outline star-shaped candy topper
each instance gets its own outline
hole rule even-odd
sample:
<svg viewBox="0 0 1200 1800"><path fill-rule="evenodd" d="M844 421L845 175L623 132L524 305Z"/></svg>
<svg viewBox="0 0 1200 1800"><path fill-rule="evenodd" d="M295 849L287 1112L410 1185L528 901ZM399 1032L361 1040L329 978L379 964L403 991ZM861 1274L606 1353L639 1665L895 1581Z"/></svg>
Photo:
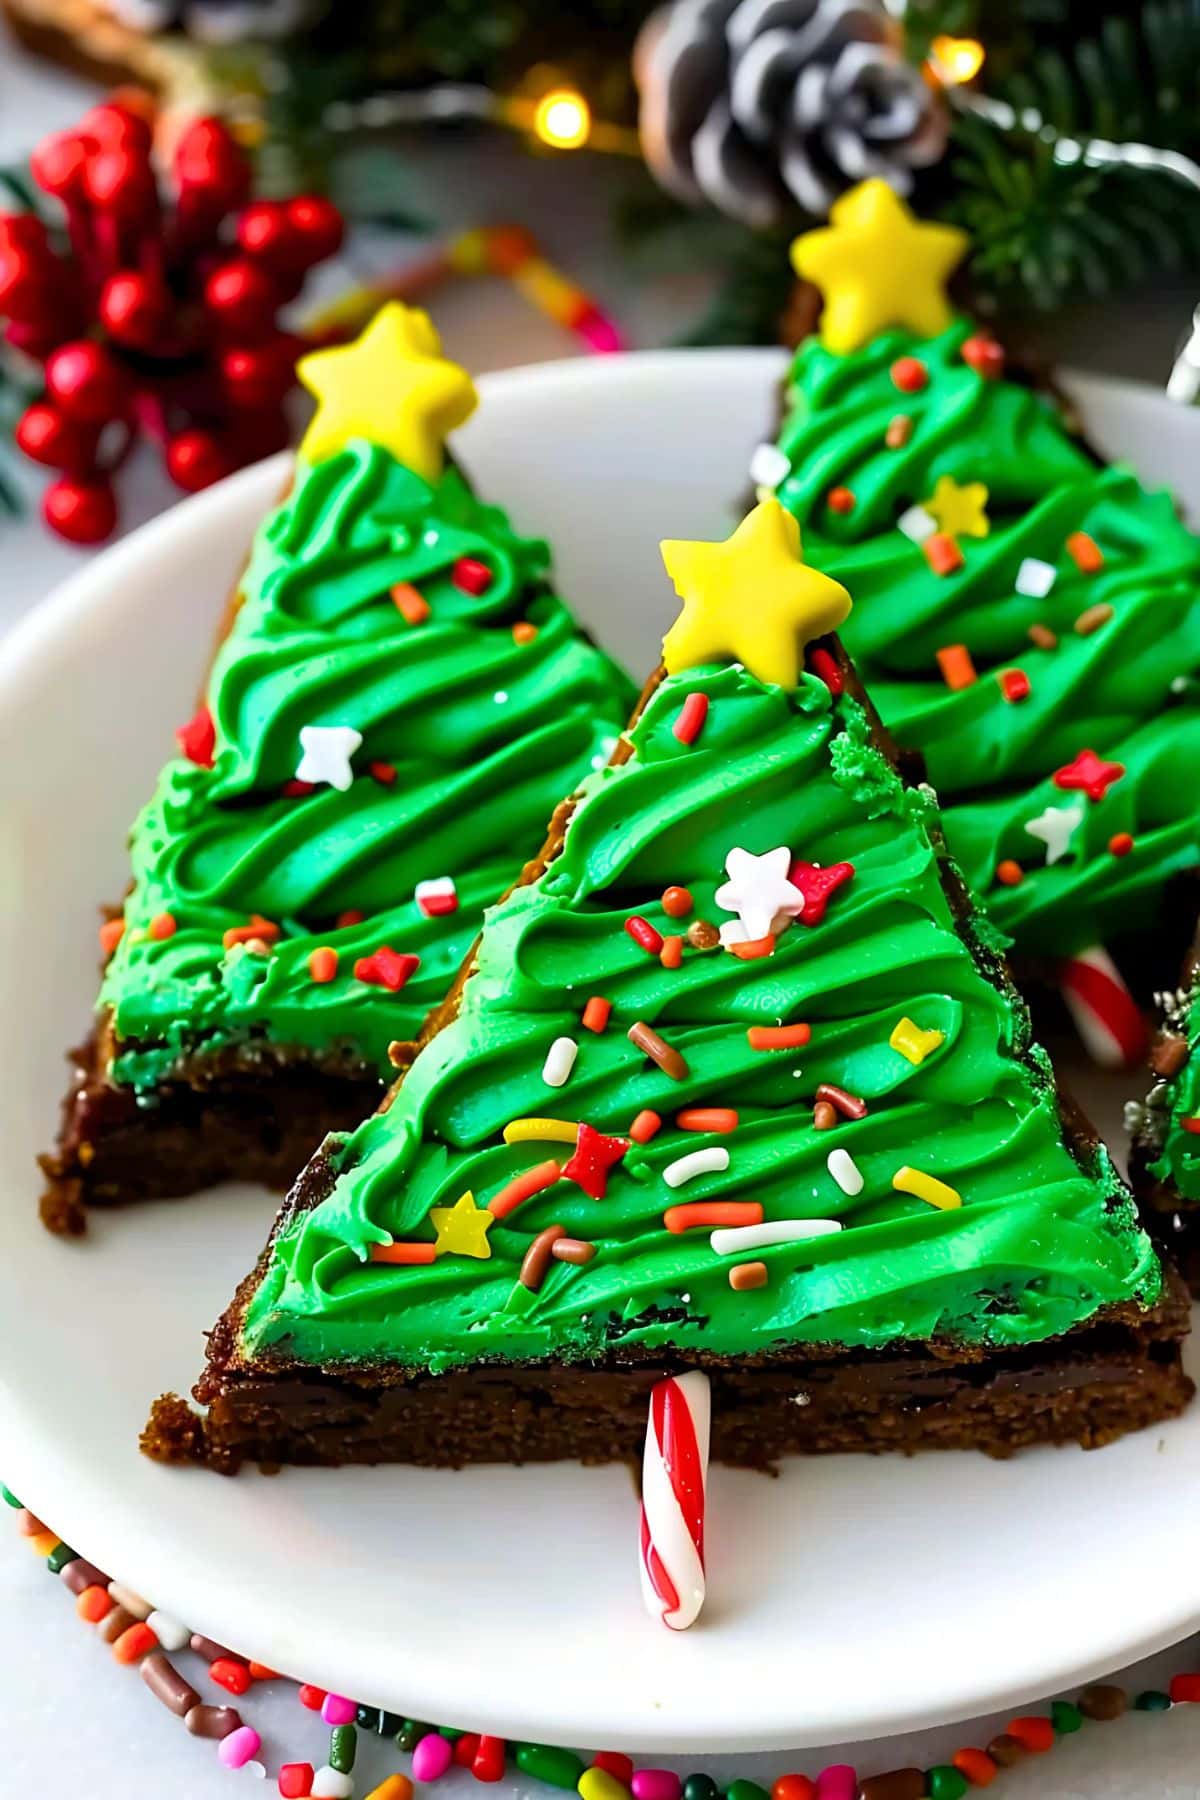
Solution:
<svg viewBox="0 0 1200 1800"><path fill-rule="evenodd" d="M383 306L356 342L311 353L297 364L297 374L318 400L317 410L300 447L300 454L311 464L333 455L354 438L363 438L389 451L401 463L432 483L443 471L445 436L468 418L478 402L473 382L463 369L442 357L439 338L426 313L393 302Z"/></svg>
<svg viewBox="0 0 1200 1800"><path fill-rule="evenodd" d="M725 866L729 879L715 891L715 904L723 910L737 914L749 940L759 940L772 932L774 920L781 914L790 919L802 910L803 897L787 878L792 854L786 845L758 855L735 846L726 855Z"/></svg>
<svg viewBox="0 0 1200 1800"><path fill-rule="evenodd" d="M952 476L944 475L938 479L931 497L922 502L923 509L934 518L942 532L951 537L967 536L985 539L990 533L990 521L985 510L989 490L983 482L975 481L960 485Z"/></svg>
<svg viewBox="0 0 1200 1800"><path fill-rule="evenodd" d="M362 733L350 726L324 726L308 725L300 728L299 737L302 752L294 777L299 781L315 784L325 783L341 791L349 790L354 778L350 760L362 742Z"/></svg>
<svg viewBox="0 0 1200 1800"><path fill-rule="evenodd" d="M430 1214L436 1233L435 1255L452 1254L479 1259L489 1259L492 1253L487 1233L495 1222L493 1213L477 1206L472 1191L466 1190L452 1207L434 1207Z"/></svg>
<svg viewBox="0 0 1200 1800"><path fill-rule="evenodd" d="M1062 807L1047 806L1042 813L1025 824L1025 831L1046 844L1046 865L1054 865L1067 851L1074 832L1082 822L1085 810L1079 805Z"/></svg>
<svg viewBox="0 0 1200 1800"><path fill-rule="evenodd" d="M756 506L725 542L664 541L660 546L666 569L683 604L681 614L663 641L664 662L671 675L704 663L736 661L763 682L795 689L802 673L806 644L839 626L850 611L850 597L841 585L802 562L799 525L779 501L771 497Z"/></svg>
<svg viewBox="0 0 1200 1800"><path fill-rule="evenodd" d="M846 355L889 327L903 327L925 338L935 336L950 325L952 313L945 286L968 246L967 234L951 226L921 223L885 181L872 177L849 191L832 206L829 225L799 236L792 245L792 262L798 274L820 288L824 302L820 328L821 341L834 353Z"/></svg>

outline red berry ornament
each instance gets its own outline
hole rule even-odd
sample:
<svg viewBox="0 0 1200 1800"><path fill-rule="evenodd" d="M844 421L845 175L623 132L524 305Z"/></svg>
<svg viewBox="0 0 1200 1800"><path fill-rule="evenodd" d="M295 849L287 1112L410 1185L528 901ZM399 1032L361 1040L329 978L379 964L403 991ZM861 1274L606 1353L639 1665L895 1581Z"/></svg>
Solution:
<svg viewBox="0 0 1200 1800"><path fill-rule="evenodd" d="M87 162L85 173L85 192L88 200L98 209L111 213L122 222L135 223L147 217L154 209L157 197L154 179L147 156L124 147L98 150Z"/></svg>
<svg viewBox="0 0 1200 1800"><path fill-rule="evenodd" d="M84 114L78 125L79 133L106 148L121 148L148 155L152 142L152 132L148 121L133 109L115 101L108 101L94 107Z"/></svg>
<svg viewBox="0 0 1200 1800"><path fill-rule="evenodd" d="M43 401L32 404L19 419L14 434L17 445L30 459L43 465L69 472L82 473L90 467L95 454L98 430L69 419L52 404Z"/></svg>
<svg viewBox="0 0 1200 1800"><path fill-rule="evenodd" d="M299 234L292 228L285 205L274 201L260 201L249 204L239 215L237 226L238 244L248 256L260 259L270 267L289 270L297 266L302 254Z"/></svg>
<svg viewBox="0 0 1200 1800"><path fill-rule="evenodd" d="M115 529L117 515L115 497L110 483L104 479L83 480L64 475L48 487L43 497L43 515L48 525L67 541L83 545L99 543Z"/></svg>
<svg viewBox="0 0 1200 1800"><path fill-rule="evenodd" d="M0 250L0 314L23 324L38 322L52 300L47 279L49 265L45 257L21 248L7 247Z"/></svg>
<svg viewBox="0 0 1200 1800"><path fill-rule="evenodd" d="M110 278L103 287L98 302L98 317L113 339L120 344L137 349L148 349L160 338L170 315L170 298L162 282L138 271L122 271Z"/></svg>
<svg viewBox="0 0 1200 1800"><path fill-rule="evenodd" d="M168 472L177 485L188 492L198 491L221 479L232 471L233 462L215 434L205 429L197 427L182 431L169 441L166 452L166 461Z"/></svg>
<svg viewBox="0 0 1200 1800"><path fill-rule="evenodd" d="M174 170L181 189L191 189L195 198L203 199L207 209L220 212L239 204L245 197L249 187L250 169L246 158L222 122L212 117L196 120L182 135L175 151Z"/></svg>
<svg viewBox="0 0 1200 1800"><path fill-rule="evenodd" d="M253 411L278 406L293 383L293 368L289 357L276 341L250 349L242 348L227 351L221 358L221 372L224 391L232 406Z"/></svg>
<svg viewBox="0 0 1200 1800"><path fill-rule="evenodd" d="M204 291L205 305L222 332L240 339L258 339L272 330L279 299L278 291L269 274L248 258L242 257L216 268L208 278Z"/></svg>
<svg viewBox="0 0 1200 1800"><path fill-rule="evenodd" d="M331 202L321 196L298 196L288 202L286 207L287 221L303 247L300 266L307 267L334 255L340 249L344 235L344 223L341 213Z"/></svg>
<svg viewBox="0 0 1200 1800"><path fill-rule="evenodd" d="M61 346L52 353L46 363L46 382L49 393L69 418L82 423L103 424L123 412L126 399L126 379L123 372L108 351L94 341L82 340Z"/></svg>
<svg viewBox="0 0 1200 1800"><path fill-rule="evenodd" d="M33 255L46 251L48 244L47 228L35 215L28 213L0 213L0 249L28 252Z"/></svg>
<svg viewBox="0 0 1200 1800"><path fill-rule="evenodd" d="M82 194L88 154L86 142L75 132L64 131L47 136L35 148L30 159L30 168L34 181L47 193L66 202L78 200Z"/></svg>

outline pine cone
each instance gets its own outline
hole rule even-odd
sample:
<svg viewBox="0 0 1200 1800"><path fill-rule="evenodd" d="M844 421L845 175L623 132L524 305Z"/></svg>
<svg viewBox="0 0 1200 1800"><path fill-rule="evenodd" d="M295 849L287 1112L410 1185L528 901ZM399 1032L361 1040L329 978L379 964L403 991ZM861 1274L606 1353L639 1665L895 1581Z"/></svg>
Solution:
<svg viewBox="0 0 1200 1800"><path fill-rule="evenodd" d="M723 212L760 228L777 223L794 202L811 215L824 216L841 190L870 176L882 177L903 195L911 191L912 170L936 162L946 145L947 121L941 100L901 54L897 29L879 0L676 0L649 18L635 48L634 69L641 95L640 129L646 158L661 184L688 201L708 200Z"/></svg>

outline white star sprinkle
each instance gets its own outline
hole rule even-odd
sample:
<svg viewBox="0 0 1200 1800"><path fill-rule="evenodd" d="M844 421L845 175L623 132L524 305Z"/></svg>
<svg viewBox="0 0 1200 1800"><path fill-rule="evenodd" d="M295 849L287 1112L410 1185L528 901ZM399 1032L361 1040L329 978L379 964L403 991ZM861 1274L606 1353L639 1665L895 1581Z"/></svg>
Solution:
<svg viewBox="0 0 1200 1800"><path fill-rule="evenodd" d="M758 940L770 934L780 914L786 919L795 917L803 908L804 898L786 877L792 861L788 846L781 846L760 856L736 847L730 850L725 861L726 874L731 878L716 890L715 903L724 910L738 914L748 941Z"/></svg>
<svg viewBox="0 0 1200 1800"><path fill-rule="evenodd" d="M1052 589L1057 578L1057 571L1054 565L1038 558L1026 557L1020 565L1014 583L1016 592L1027 597L1045 597Z"/></svg>
<svg viewBox="0 0 1200 1800"><path fill-rule="evenodd" d="M1040 815L1026 823L1024 828L1028 834L1043 841L1046 846L1046 865L1053 865L1065 854L1075 831L1083 820L1084 810L1081 805L1060 807L1048 806Z"/></svg>
<svg viewBox="0 0 1200 1800"><path fill-rule="evenodd" d="M302 726L299 733L302 755L296 770L296 779L315 784L325 783L341 791L349 790L354 778L349 759L363 742L362 733L350 726L310 726Z"/></svg>

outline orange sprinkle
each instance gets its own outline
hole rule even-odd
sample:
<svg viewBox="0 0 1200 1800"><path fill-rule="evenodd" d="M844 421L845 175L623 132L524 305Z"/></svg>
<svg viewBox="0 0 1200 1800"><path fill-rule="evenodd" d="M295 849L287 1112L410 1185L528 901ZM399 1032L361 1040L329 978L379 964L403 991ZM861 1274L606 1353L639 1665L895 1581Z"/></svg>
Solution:
<svg viewBox="0 0 1200 1800"><path fill-rule="evenodd" d="M973 1786L986 1787L993 1782L998 1772L998 1764L982 1750L971 1747L962 1747L954 1753L951 1760L953 1764L968 1780Z"/></svg>
<svg viewBox="0 0 1200 1800"><path fill-rule="evenodd" d="M964 644L945 645L936 651L936 658L946 685L952 690L957 691L970 686L977 680L977 674L970 653Z"/></svg>
<svg viewBox="0 0 1200 1800"><path fill-rule="evenodd" d="M486 1209L497 1219L504 1218L533 1196L554 1184L561 1177L562 1169L556 1161L548 1160L525 1171L506 1184L487 1205Z"/></svg>
<svg viewBox="0 0 1200 1800"><path fill-rule="evenodd" d="M124 933L125 923L123 918L115 918L104 922L99 929L99 941L102 954L107 958L114 952Z"/></svg>
<svg viewBox="0 0 1200 1800"><path fill-rule="evenodd" d="M998 864L995 872L997 881L1003 885L1013 887L1020 885L1024 879L1024 871L1019 863L1013 859L1004 859Z"/></svg>
<svg viewBox="0 0 1200 1800"><path fill-rule="evenodd" d="M775 949L776 941L774 934L769 934L761 938L740 942L732 942L726 947L740 960L751 960L772 955Z"/></svg>
<svg viewBox="0 0 1200 1800"><path fill-rule="evenodd" d="M59 1546L60 1540L56 1532L45 1529L26 1540L33 1553L40 1558L46 1558Z"/></svg>
<svg viewBox="0 0 1200 1800"><path fill-rule="evenodd" d="M337 972L339 959L337 950L330 946L320 946L312 951L308 958L308 968L312 981L319 984L324 984L333 980Z"/></svg>
<svg viewBox="0 0 1200 1800"><path fill-rule="evenodd" d="M729 1269L728 1279L730 1288L736 1292L749 1291L766 1286L769 1280L767 1265L760 1260L736 1265Z"/></svg>
<svg viewBox="0 0 1200 1800"><path fill-rule="evenodd" d="M1068 535L1065 547L1079 569L1085 573L1094 573L1104 565L1104 556L1096 542L1086 532L1078 531Z"/></svg>
<svg viewBox="0 0 1200 1800"><path fill-rule="evenodd" d="M740 1117L735 1109L719 1107L693 1107L683 1109L676 1115L675 1124L679 1129L703 1132L731 1132L737 1128Z"/></svg>
<svg viewBox="0 0 1200 1800"><path fill-rule="evenodd" d="M811 1028L807 1023L799 1022L795 1024L776 1027L753 1026L747 1029L747 1040L751 1049L764 1051L804 1047L811 1041Z"/></svg>
<svg viewBox="0 0 1200 1800"><path fill-rule="evenodd" d="M251 1677L257 1681L270 1681L280 1679L278 1672L263 1664L250 1660L247 1665Z"/></svg>
<svg viewBox="0 0 1200 1800"><path fill-rule="evenodd" d="M930 567L935 574L942 576L955 572L963 566L964 558L957 541L946 533L934 532L924 540L922 547Z"/></svg>
<svg viewBox="0 0 1200 1800"><path fill-rule="evenodd" d="M385 761L375 760L368 763L368 772L380 785L391 786L395 781L398 774L394 765Z"/></svg>
<svg viewBox="0 0 1200 1800"><path fill-rule="evenodd" d="M1054 1730L1050 1718L1043 1716L1023 1716L1010 1721L1005 1728L1007 1735L1016 1739L1029 1752L1037 1754L1049 1751L1054 1745Z"/></svg>
<svg viewBox="0 0 1200 1800"><path fill-rule="evenodd" d="M337 915L335 923L339 929L354 926L364 921L366 914L360 910L354 909L347 909Z"/></svg>
<svg viewBox="0 0 1200 1800"><path fill-rule="evenodd" d="M759 1202L709 1201L697 1201L668 1207L663 1216L663 1223L667 1230L677 1234L696 1226L742 1226L762 1223L763 1207Z"/></svg>
<svg viewBox="0 0 1200 1800"><path fill-rule="evenodd" d="M274 943L280 938L280 926L257 914L252 914L250 920L246 925L227 929L223 935L223 947L228 949L239 943L246 943L253 938L260 938L270 945Z"/></svg>
<svg viewBox="0 0 1200 1800"><path fill-rule="evenodd" d="M638 1113L629 1129L628 1135L635 1142L643 1144L649 1142L661 1128L662 1122L660 1115L649 1109L644 1109Z"/></svg>
<svg viewBox="0 0 1200 1800"><path fill-rule="evenodd" d="M175 934L177 927L177 922L172 914L168 912L157 914L150 922L148 928L148 934L151 939L161 941L168 939Z"/></svg>
<svg viewBox="0 0 1200 1800"><path fill-rule="evenodd" d="M660 955L660 962L663 968L670 970L678 969L682 963L683 940L682 936L672 934L665 937Z"/></svg>
<svg viewBox="0 0 1200 1800"><path fill-rule="evenodd" d="M414 626L425 622L430 616L430 607L419 590L409 583L397 583L390 589L390 596L407 623Z"/></svg>
<svg viewBox="0 0 1200 1800"><path fill-rule="evenodd" d="M601 996L593 996L588 1001L581 1016L581 1026L597 1034L604 1031L609 1021L612 1010L612 1002Z"/></svg>
<svg viewBox="0 0 1200 1800"><path fill-rule="evenodd" d="M29 1538L40 1537L49 1529L34 1515L25 1508L18 1515L17 1528L20 1535Z"/></svg>
<svg viewBox="0 0 1200 1800"><path fill-rule="evenodd" d="M1134 838L1127 832L1119 832L1110 837L1108 844L1109 852L1114 856L1123 857L1131 853L1134 847Z"/></svg>
<svg viewBox="0 0 1200 1800"><path fill-rule="evenodd" d="M118 1636L112 1646L112 1654L118 1663L128 1665L136 1662L158 1646L158 1638L150 1625L144 1621L134 1623Z"/></svg>
<svg viewBox="0 0 1200 1800"><path fill-rule="evenodd" d="M435 1244L420 1242L393 1242L389 1244L375 1244L371 1246L369 1260L374 1263L382 1263L409 1266L429 1265L435 1261Z"/></svg>
<svg viewBox="0 0 1200 1800"><path fill-rule="evenodd" d="M534 641L539 633L537 627L528 621L519 621L512 626L512 636L515 643L524 644Z"/></svg>
<svg viewBox="0 0 1200 1800"><path fill-rule="evenodd" d="M845 486L838 485L830 490L826 499L826 503L830 511L839 514L848 514L853 510L856 503L856 498L852 490Z"/></svg>
<svg viewBox="0 0 1200 1800"><path fill-rule="evenodd" d="M86 1622L94 1625L103 1620L112 1609L114 1602L103 1587L94 1584L81 1591L76 1600L77 1615Z"/></svg>
<svg viewBox="0 0 1200 1800"><path fill-rule="evenodd" d="M672 919L678 919L686 916L693 910L694 902L692 894L685 886L670 886L661 895L661 905L664 912Z"/></svg>

